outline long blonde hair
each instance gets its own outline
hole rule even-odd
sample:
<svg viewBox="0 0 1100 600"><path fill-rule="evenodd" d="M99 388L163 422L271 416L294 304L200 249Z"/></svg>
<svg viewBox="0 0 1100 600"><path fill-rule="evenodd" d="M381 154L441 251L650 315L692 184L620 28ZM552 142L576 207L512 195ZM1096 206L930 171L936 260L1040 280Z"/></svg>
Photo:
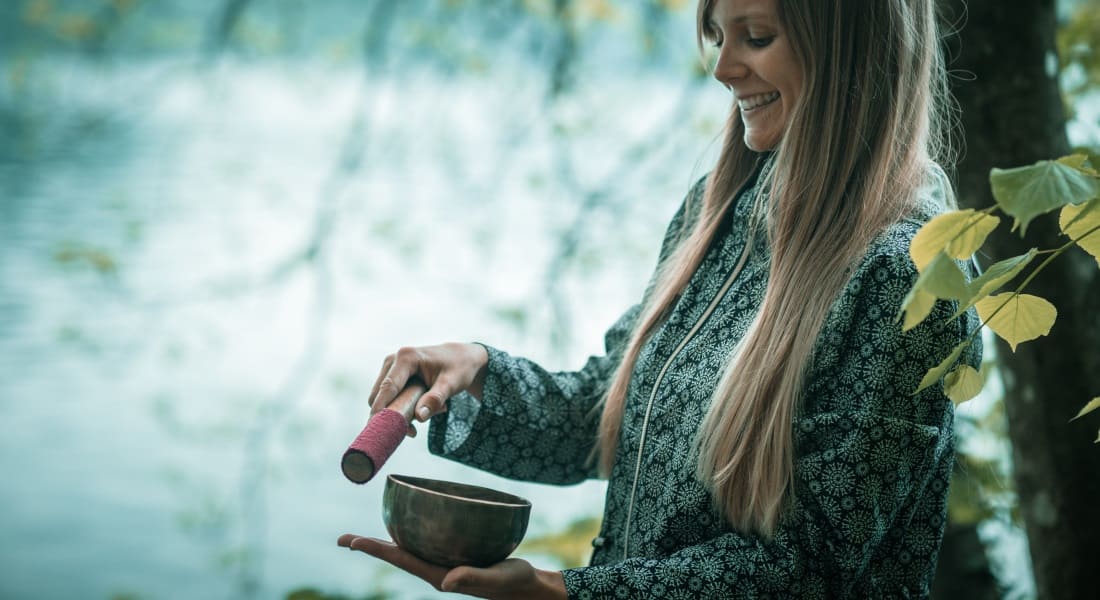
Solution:
<svg viewBox="0 0 1100 600"><path fill-rule="evenodd" d="M943 125L951 114L936 24L935 0L777 0L781 22L804 72L801 97L794 103L786 131L758 185L768 190L766 203L756 202L770 242L770 266L766 292L753 323L729 358L697 437L698 477L711 493L718 512L735 528L768 536L773 533L784 507L793 472L792 428L813 349L829 309L849 280L851 269L882 230L913 210L925 172L937 162L951 164ZM601 473L608 476L614 460L631 374L644 343L658 329L699 265L742 185L752 176L760 155L745 147L739 110L734 102L718 161L707 181L700 208L688 234L663 263L607 393L601 419L598 445ZM714 0L700 0L697 19L699 45L717 38L709 20Z"/></svg>

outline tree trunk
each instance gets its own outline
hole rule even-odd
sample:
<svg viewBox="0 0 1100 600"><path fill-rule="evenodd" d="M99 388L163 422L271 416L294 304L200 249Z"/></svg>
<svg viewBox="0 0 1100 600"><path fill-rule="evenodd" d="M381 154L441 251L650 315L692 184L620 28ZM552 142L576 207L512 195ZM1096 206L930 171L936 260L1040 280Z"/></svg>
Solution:
<svg viewBox="0 0 1100 600"><path fill-rule="evenodd" d="M1092 443L1098 434L1096 418L1068 422L1089 399L1100 395L1100 278L1095 260L1075 248L1058 259L1030 284L1027 292L1049 299L1059 310L1058 320L1048 337L1020 345L1013 354L1004 343L998 343L1019 502L1027 532L1039 599L1094 598L1096 577L1093 559L1100 536L1100 448ZM974 76L954 80L954 91L961 106L966 152L958 167L960 205L985 208L993 203L988 178L991 167L1015 167L1068 154L1063 105L1058 87L1055 39L1056 21L1054 0L967 0L968 19L956 40L956 60L948 66L955 72L971 72ZM983 265L1025 252L1029 247L1052 248L1065 243L1050 215L1033 222L1024 241L1003 226L991 239L992 256L984 257ZM963 14L959 0L943 0L957 14Z"/></svg>
<svg viewBox="0 0 1100 600"><path fill-rule="evenodd" d="M954 600L962 598L969 600L998 600L1000 596L999 586L993 575L975 524L960 524L949 523L946 530L934 580L932 585L931 596L934 600Z"/></svg>

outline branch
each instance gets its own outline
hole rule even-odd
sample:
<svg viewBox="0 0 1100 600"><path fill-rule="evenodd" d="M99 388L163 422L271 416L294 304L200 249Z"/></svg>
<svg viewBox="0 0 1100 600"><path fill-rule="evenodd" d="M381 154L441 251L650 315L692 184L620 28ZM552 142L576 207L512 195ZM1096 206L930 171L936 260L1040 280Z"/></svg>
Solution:
<svg viewBox="0 0 1100 600"><path fill-rule="evenodd" d="M204 54L208 60L216 58L223 52L243 15L249 5L250 0L226 0L218 14L217 18L212 20L212 25L208 32L204 44Z"/></svg>

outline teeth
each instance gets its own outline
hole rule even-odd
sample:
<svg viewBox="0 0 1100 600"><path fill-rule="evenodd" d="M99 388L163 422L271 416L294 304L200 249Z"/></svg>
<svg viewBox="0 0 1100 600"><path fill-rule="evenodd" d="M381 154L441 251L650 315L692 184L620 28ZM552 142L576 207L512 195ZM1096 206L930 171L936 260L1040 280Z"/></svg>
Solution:
<svg viewBox="0 0 1100 600"><path fill-rule="evenodd" d="M742 110L750 110L772 102L779 98L779 92L772 92L770 93L760 94L739 100L739 105Z"/></svg>

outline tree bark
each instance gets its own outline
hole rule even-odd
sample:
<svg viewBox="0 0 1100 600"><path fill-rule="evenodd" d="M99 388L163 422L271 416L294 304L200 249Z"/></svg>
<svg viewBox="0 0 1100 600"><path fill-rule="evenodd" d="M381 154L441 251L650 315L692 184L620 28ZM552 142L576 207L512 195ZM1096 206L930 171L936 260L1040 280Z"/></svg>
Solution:
<svg viewBox="0 0 1100 600"><path fill-rule="evenodd" d="M1100 535L1100 449L1093 442L1098 432L1095 418L1068 422L1087 401L1100 394L1100 277L1095 260L1075 248L1058 259L1030 284L1026 292L1049 299L1059 310L1058 320L1048 337L1020 345L1014 354L1003 342L996 345L1005 386L1005 403L1013 449L1014 475L1034 568L1038 599L1086 598L1095 593L1094 555ZM966 152L958 167L959 201L965 207L987 207L993 203L988 178L991 167L1012 168L1069 153L1064 111L1057 78L1055 0L967 0L968 19L954 41L956 60L948 66L955 72L968 71L975 76L955 79L954 91L960 104ZM984 257L983 267L996 260L1021 254L1031 247L1052 248L1065 243L1050 215L1033 222L1024 241L1004 225L991 239L992 256ZM960 0L943 0L956 15L963 14Z"/></svg>
<svg viewBox="0 0 1100 600"><path fill-rule="evenodd" d="M998 600L1001 596L999 586L993 575L975 524L959 524L949 523L946 530L934 580L932 585L931 596L934 600L953 600L963 598L967 600Z"/></svg>

